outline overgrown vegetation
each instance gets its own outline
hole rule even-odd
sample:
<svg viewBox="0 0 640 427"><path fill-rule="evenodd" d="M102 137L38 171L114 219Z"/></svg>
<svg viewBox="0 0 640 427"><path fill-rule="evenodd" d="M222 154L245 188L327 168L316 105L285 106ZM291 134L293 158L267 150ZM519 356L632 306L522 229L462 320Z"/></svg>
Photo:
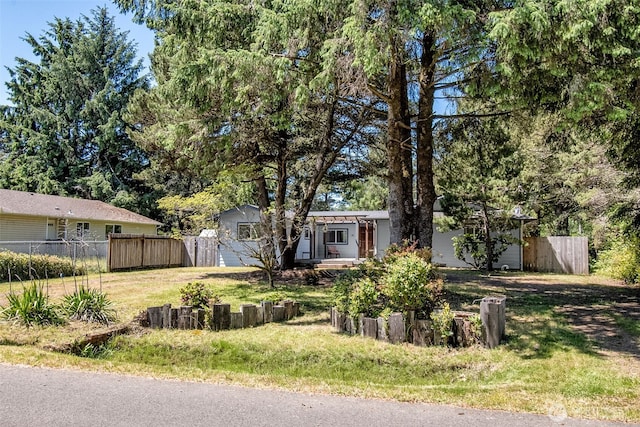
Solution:
<svg viewBox="0 0 640 427"><path fill-rule="evenodd" d="M75 264L70 260L52 255L37 255L21 254L8 251L0 251L0 281L9 281L39 279L44 279L65 276L80 276L86 273L84 268Z"/></svg>
<svg viewBox="0 0 640 427"><path fill-rule="evenodd" d="M107 324L116 320L116 312L111 301L106 294L96 289L91 289L82 285L72 294L64 295L62 303L62 310L70 319L103 324Z"/></svg>
<svg viewBox="0 0 640 427"><path fill-rule="evenodd" d="M8 306L2 309L2 317L8 320L17 322L28 327L36 325L59 325L65 323L59 312L59 308L55 305L50 303L48 295L44 291L43 286L34 282L30 285L23 288L23 292L19 294L13 292L7 293Z"/></svg>
<svg viewBox="0 0 640 427"><path fill-rule="evenodd" d="M102 328L97 324L71 324L61 327L21 327L9 322L0 322L0 362L67 368L88 369L183 380L228 383L321 393L410 401L447 403L461 406L547 414L551 405L561 403L570 417L604 419L631 422L640 422L640 381L636 374L640 368L637 345L620 350L592 339L572 325L568 307L608 306L612 313L620 313L617 304L624 303L627 310L623 331L639 331L640 319L632 314L628 299L640 297L640 289L608 285L597 277L522 274L497 272L490 277L474 271L443 270L447 275L446 294L451 310L478 311L478 306L472 302L490 294L506 294L508 343L492 350L476 347L459 350L435 346L421 347L397 345L334 332L329 325L327 308L331 305L331 291L324 279L321 286L304 286L303 280L278 283L276 292L303 304L305 315L284 324L268 324L259 328L213 332L209 331L151 330L145 333L119 336L102 349L80 347L76 354L98 358L86 360L73 355L50 352L50 348L82 341L88 332ZM125 323L147 307L180 300L179 289L189 282L203 282L235 310L242 303L273 299L274 290L258 280L259 272L240 268L182 269L137 271L105 274L102 278L103 286L118 307L119 316ZM49 293L53 302L61 300L66 291L61 281L50 281ZM0 304L5 304L9 283L0 283ZM93 276L88 285L96 287L99 279ZM382 272L372 266L369 273Z"/></svg>
<svg viewBox="0 0 640 427"><path fill-rule="evenodd" d="M640 278L640 238L635 237L628 240L617 240L613 241L608 249L599 252L597 261L594 266L595 271L599 274L616 279L622 280L627 284L637 283Z"/></svg>
<svg viewBox="0 0 640 427"><path fill-rule="evenodd" d="M211 303L219 301L219 297L216 296L212 289L201 282L189 282L186 286L180 288L181 300L183 305L195 308L206 308L210 307Z"/></svg>
<svg viewBox="0 0 640 427"><path fill-rule="evenodd" d="M383 261L368 260L356 269L344 273L335 280L332 293L334 306L340 311L346 312L355 317L359 314L364 314L370 317L376 317L385 311L405 311L414 310L419 318L428 319L431 312L441 303L443 280L438 274L434 266L428 261L430 254L426 251L418 251L411 247L394 246L390 247Z"/></svg>

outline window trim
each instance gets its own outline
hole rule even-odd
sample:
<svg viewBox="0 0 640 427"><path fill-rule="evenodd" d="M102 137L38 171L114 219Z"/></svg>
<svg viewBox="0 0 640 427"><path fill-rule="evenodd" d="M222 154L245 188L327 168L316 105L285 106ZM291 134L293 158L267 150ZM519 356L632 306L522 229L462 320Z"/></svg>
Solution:
<svg viewBox="0 0 640 427"><path fill-rule="evenodd" d="M238 241L253 241L258 240L258 235L256 227L257 222L238 222L236 229L236 236ZM241 232L241 227L243 228L248 227L248 234L245 230Z"/></svg>
<svg viewBox="0 0 640 427"><path fill-rule="evenodd" d="M89 236L90 232L90 224L89 222L81 221L77 221L76 224L76 238L80 239L84 239L84 238Z"/></svg>
<svg viewBox="0 0 640 427"><path fill-rule="evenodd" d="M325 243L333 245L348 245L349 239L349 228L331 228L326 231L325 238ZM344 241L338 241L337 237L339 232L344 235ZM333 235L333 240L329 239L330 235Z"/></svg>
<svg viewBox="0 0 640 427"><path fill-rule="evenodd" d="M120 224L105 224L105 236L107 236L110 234L122 234L122 225ZM120 231L116 231L116 227L117 227L121 230ZM108 231L108 228L111 227L112 231Z"/></svg>

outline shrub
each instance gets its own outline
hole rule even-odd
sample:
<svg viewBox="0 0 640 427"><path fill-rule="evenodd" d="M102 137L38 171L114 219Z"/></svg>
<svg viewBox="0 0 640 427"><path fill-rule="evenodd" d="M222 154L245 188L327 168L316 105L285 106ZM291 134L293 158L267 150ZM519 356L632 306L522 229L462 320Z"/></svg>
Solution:
<svg viewBox="0 0 640 427"><path fill-rule="evenodd" d="M600 252L594 267L597 273L606 276L623 281L627 284L639 283L640 277L640 255L636 238L629 241L624 241L620 240L613 242L610 249Z"/></svg>
<svg viewBox="0 0 640 427"><path fill-rule="evenodd" d="M212 289L208 288L203 282L189 282L187 285L179 290L181 294L181 300L183 305L191 306L194 308L208 308L211 302L217 302L219 299L214 293Z"/></svg>
<svg viewBox="0 0 640 427"><path fill-rule="evenodd" d="M35 325L54 325L63 324L64 320L60 317L57 307L49 302L49 298L45 293L41 285L34 283L23 289L23 294L7 293L8 307L2 309L2 317L8 320L16 321L28 327Z"/></svg>
<svg viewBox="0 0 640 427"><path fill-rule="evenodd" d="M20 254L8 251L0 251L0 281L7 281L10 279L9 274L11 274L11 280L18 278L24 280L33 278L40 279L63 276L81 275L85 274L85 270L78 266L74 266L70 260L56 256L46 255L36 255Z"/></svg>
<svg viewBox="0 0 640 427"><path fill-rule="evenodd" d="M353 283L352 289L350 293L348 311L351 316L354 317L361 313L369 317L377 317L381 310L378 304L378 300L380 295L375 282L369 278L365 277Z"/></svg>
<svg viewBox="0 0 640 427"><path fill-rule="evenodd" d="M363 279L365 275L362 270L357 269L355 270L349 270L339 275L334 282L331 293L334 307L339 311L344 313L349 312L351 297L351 292L356 281Z"/></svg>
<svg viewBox="0 0 640 427"><path fill-rule="evenodd" d="M415 253L409 253L397 257L387 265L387 270L382 279L383 285L382 292L387 296L392 307L401 310L423 310L430 313L440 299L442 288L442 282L433 266Z"/></svg>
<svg viewBox="0 0 640 427"><path fill-rule="evenodd" d="M95 289L91 289L81 286L74 293L63 297L62 309L71 319L106 324L116 319L116 313L112 306L112 302L107 298L106 294Z"/></svg>
<svg viewBox="0 0 640 427"><path fill-rule="evenodd" d="M454 318L454 312L451 311L448 303L444 303L444 304L441 310L432 312L430 316L432 321L432 326L436 335L442 338L445 345L449 337L453 335L452 327L452 323Z"/></svg>

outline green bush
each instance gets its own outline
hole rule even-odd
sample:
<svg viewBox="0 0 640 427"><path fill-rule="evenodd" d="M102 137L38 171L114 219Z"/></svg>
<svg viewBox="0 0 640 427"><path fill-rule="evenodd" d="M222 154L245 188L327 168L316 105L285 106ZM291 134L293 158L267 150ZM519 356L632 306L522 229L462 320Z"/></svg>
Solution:
<svg viewBox="0 0 640 427"><path fill-rule="evenodd" d="M430 314L430 317L432 321L432 326L435 334L441 338L442 338L442 344L446 344L449 337L453 335L452 327L452 323L454 318L454 312L452 312L448 303L444 303L444 304L441 310L435 311Z"/></svg>
<svg viewBox="0 0 640 427"><path fill-rule="evenodd" d="M91 289L81 286L72 294L68 294L63 297L62 309L71 319L105 324L116 320L116 313L112 306L112 302L107 298L106 294L95 289Z"/></svg>
<svg viewBox="0 0 640 427"><path fill-rule="evenodd" d="M359 280L354 283L350 294L348 312L353 317L355 317L361 313L368 317L377 317L381 309L378 304L380 295L375 282L369 278L366 277Z"/></svg>
<svg viewBox="0 0 640 427"><path fill-rule="evenodd" d="M35 325L57 325L65 323L58 311L58 307L50 303L48 297L43 290L43 286L34 283L24 289L22 294L11 293L7 294L7 299L9 303L8 307L2 309L2 317L5 319L18 322L28 327Z"/></svg>
<svg viewBox="0 0 640 427"><path fill-rule="evenodd" d="M433 266L417 254L409 253L398 257L388 264L386 273L382 279L383 286L382 291L389 299L392 308L400 310L423 310L430 313L438 303L442 290L442 282Z"/></svg>
<svg viewBox="0 0 640 427"><path fill-rule="evenodd" d="M640 242L637 238L629 240L618 240L612 243L610 248L599 253L598 258L594 266L595 271L601 275L621 280L628 284L638 283L640 280L640 250L639 246Z"/></svg>
<svg viewBox="0 0 640 427"><path fill-rule="evenodd" d="M366 277L362 270L358 269L353 270L349 270L339 275L334 282L331 291L331 295L334 307L339 311L345 313L349 312L352 290L356 282Z"/></svg>
<svg viewBox="0 0 640 427"><path fill-rule="evenodd" d="M55 256L47 255L35 255L21 254L8 251L0 251L0 281L8 281L11 273L11 280L19 280L42 279L62 276L84 275L85 271L82 267L74 266L70 260Z"/></svg>
<svg viewBox="0 0 640 427"><path fill-rule="evenodd" d="M203 282L190 282L180 290L182 305L191 306L194 308L208 308L211 302L217 302L219 299L214 293L212 289L208 288Z"/></svg>
<svg viewBox="0 0 640 427"><path fill-rule="evenodd" d="M384 262L374 261L365 262L356 269L345 272L335 280L332 290L332 298L334 307L339 311L354 316L361 313L371 317L379 316L381 312L416 310L419 318L426 318L440 302L442 291L442 280L432 265L424 259L428 255L428 251L416 251L394 248L389 255L385 257Z"/></svg>

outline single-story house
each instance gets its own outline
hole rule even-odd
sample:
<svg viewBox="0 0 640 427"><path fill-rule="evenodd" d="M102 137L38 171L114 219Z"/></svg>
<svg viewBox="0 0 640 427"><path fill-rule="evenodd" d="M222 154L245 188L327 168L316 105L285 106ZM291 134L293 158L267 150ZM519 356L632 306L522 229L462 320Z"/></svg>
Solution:
<svg viewBox="0 0 640 427"><path fill-rule="evenodd" d="M302 262L309 262L329 259L346 260L356 260L371 257L382 258L390 243L390 223L388 211L310 211L297 248L296 259ZM245 205L220 213L218 220L218 233L221 243L218 258L218 266L238 266L255 262L248 254L247 247L253 244L254 228L259 222L259 209L252 205ZM462 230L442 232L434 224L432 259L435 264L451 267L468 267L469 265L455 256L452 238L462 234ZM512 244L500 257L495 266L519 270L523 268L523 254L521 244ZM514 219L517 227L509 231L517 240L522 240L522 223L530 218L515 214ZM434 207L434 218L445 216L437 201Z"/></svg>
<svg viewBox="0 0 640 427"><path fill-rule="evenodd" d="M15 241L78 240L107 240L109 233L141 234L156 235L158 228L162 223L130 211L95 200L89 200L19 191L0 189L0 242Z"/></svg>

